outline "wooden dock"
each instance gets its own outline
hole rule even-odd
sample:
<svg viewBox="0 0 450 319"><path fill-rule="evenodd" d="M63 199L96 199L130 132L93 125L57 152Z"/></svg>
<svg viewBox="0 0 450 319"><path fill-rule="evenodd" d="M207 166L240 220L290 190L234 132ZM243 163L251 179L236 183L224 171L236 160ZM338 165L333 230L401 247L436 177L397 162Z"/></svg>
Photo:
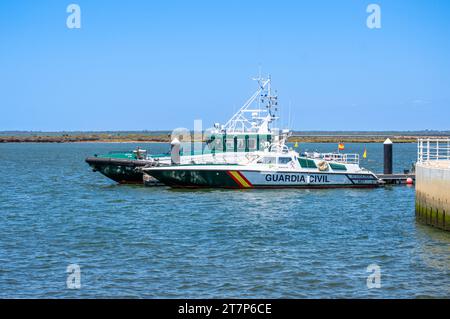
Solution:
<svg viewBox="0 0 450 319"><path fill-rule="evenodd" d="M378 178L385 182L387 184L392 184L396 185L401 184L406 184L408 178L412 178L413 182L415 182L415 174L411 173L409 174L376 174Z"/></svg>

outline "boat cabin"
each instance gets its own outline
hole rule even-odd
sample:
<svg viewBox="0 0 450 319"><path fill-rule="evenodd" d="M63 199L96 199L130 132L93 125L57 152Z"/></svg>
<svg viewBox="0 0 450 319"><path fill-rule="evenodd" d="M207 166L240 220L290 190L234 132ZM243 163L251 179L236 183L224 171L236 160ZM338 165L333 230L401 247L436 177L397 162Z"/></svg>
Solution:
<svg viewBox="0 0 450 319"><path fill-rule="evenodd" d="M267 154L263 153L258 156L254 159L250 161L251 164L256 165L264 165L270 167L274 167L282 169L305 169L309 170L330 171L328 170L343 172L347 171L349 168L347 165L351 163L346 163L334 161L328 161L321 158L314 159L300 156L295 152L288 152L285 154L275 154L268 152Z"/></svg>
<svg viewBox="0 0 450 319"><path fill-rule="evenodd" d="M273 134L263 134L241 133L230 134L222 133L217 134L212 134L207 138L206 143L205 153L237 152L250 152L261 151L265 148L272 143L273 138Z"/></svg>

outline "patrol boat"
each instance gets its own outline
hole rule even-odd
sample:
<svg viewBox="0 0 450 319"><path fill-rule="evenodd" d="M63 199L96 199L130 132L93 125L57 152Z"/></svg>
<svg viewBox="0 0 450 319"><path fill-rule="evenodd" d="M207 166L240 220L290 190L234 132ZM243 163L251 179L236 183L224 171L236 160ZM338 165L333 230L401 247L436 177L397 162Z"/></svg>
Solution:
<svg viewBox="0 0 450 319"><path fill-rule="evenodd" d="M278 143L272 145L265 151L260 151L249 154L241 162L234 164L174 165L163 167L155 167L143 168L142 171L169 186L176 188L237 188L241 189L256 188L337 188L341 187L358 188L373 188L379 186L381 182L374 173L359 166L359 154L326 153L317 154L313 157L302 157L295 151L288 148L281 139Z"/></svg>
<svg viewBox="0 0 450 319"><path fill-rule="evenodd" d="M249 153L266 149L280 135L280 130L272 128L273 122L279 119L276 115L278 108L278 97L272 93L271 78L260 77L252 79L258 83L258 88L254 93L226 124L215 123L213 128L209 129L203 134L205 142L204 147L200 144L200 149L196 150L191 147L191 141L181 143L179 152L181 164L206 163L237 163ZM85 161L92 167L93 171L97 171L119 183L143 183L143 172L138 168L171 165L172 163L170 152L163 154L150 154L145 150L139 148L129 152L118 152L88 157ZM155 179L146 176L145 181L147 185L159 185Z"/></svg>

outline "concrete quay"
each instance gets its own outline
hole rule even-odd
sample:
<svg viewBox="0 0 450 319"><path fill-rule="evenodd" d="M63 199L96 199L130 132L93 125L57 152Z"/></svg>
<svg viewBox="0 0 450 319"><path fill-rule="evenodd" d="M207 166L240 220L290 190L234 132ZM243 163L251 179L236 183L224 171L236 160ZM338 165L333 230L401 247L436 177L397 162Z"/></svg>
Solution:
<svg viewBox="0 0 450 319"><path fill-rule="evenodd" d="M418 221L450 232L450 160L436 160L434 161L425 161L416 163L416 217Z"/></svg>

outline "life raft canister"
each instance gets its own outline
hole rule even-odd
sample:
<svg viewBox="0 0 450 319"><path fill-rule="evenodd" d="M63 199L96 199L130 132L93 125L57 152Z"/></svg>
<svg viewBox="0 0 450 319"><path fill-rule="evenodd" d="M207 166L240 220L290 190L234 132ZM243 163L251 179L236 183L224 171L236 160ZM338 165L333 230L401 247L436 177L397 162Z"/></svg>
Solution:
<svg viewBox="0 0 450 319"><path fill-rule="evenodd" d="M318 167L319 171L324 171L328 170L329 166L327 162L325 161L321 161L318 163Z"/></svg>

